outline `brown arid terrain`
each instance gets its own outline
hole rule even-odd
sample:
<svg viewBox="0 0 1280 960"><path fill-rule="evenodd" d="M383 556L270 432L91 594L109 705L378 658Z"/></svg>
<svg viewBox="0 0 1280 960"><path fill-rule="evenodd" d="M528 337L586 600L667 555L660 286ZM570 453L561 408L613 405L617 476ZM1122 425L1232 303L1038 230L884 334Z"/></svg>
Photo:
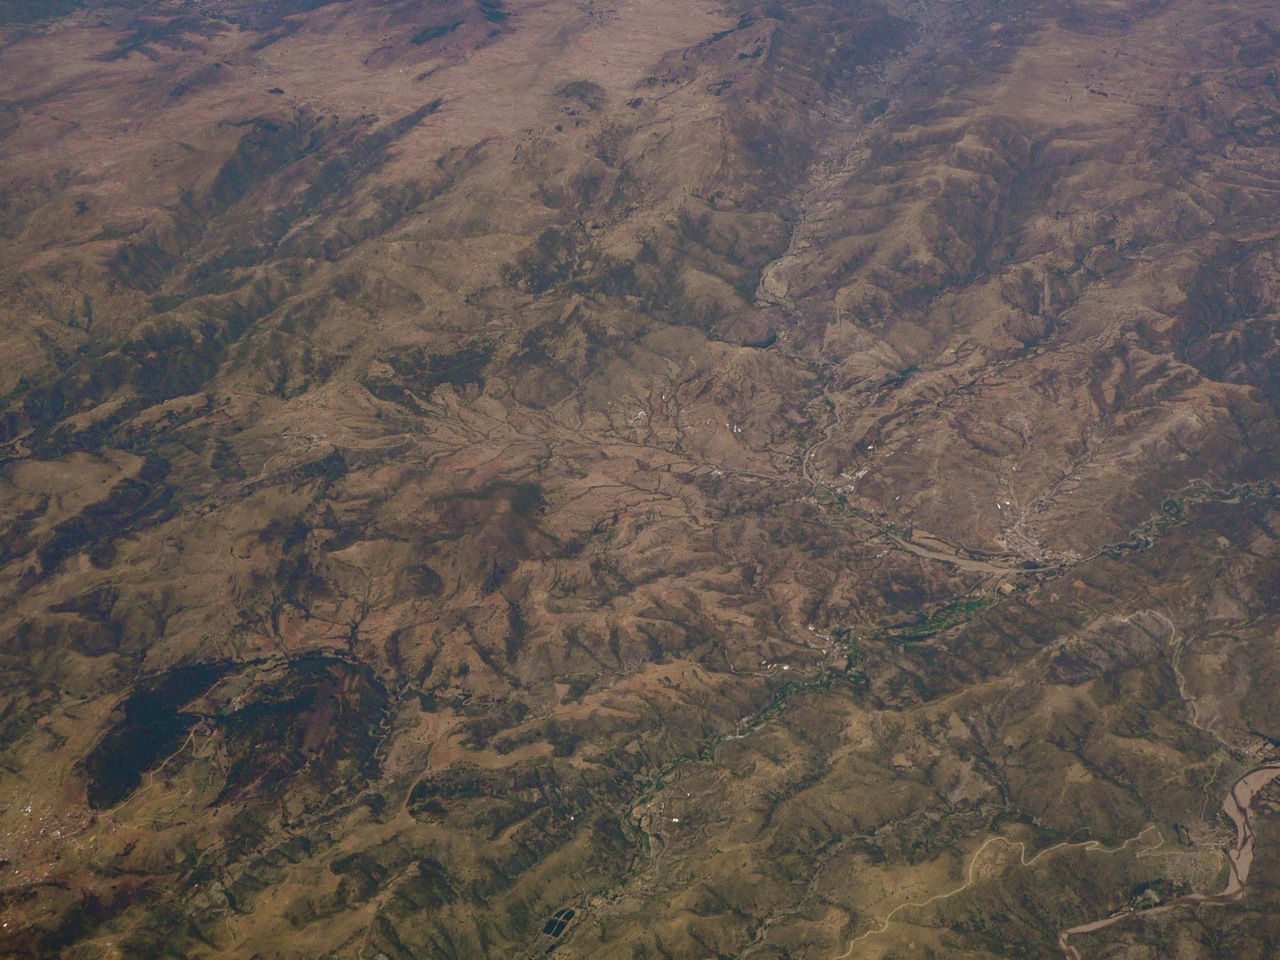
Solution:
<svg viewBox="0 0 1280 960"><path fill-rule="evenodd" d="M0 0L0 957L78 960L529 958L809 960L1268 960L1280 952L1280 453L1280 0Z"/></svg>

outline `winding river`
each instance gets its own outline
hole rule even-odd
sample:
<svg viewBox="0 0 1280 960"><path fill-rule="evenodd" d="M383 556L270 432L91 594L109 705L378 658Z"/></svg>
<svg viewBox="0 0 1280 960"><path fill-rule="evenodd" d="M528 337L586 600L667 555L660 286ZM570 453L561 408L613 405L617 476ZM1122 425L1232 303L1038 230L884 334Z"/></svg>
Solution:
<svg viewBox="0 0 1280 960"><path fill-rule="evenodd" d="M1120 913L1103 919L1072 927L1059 934L1058 943L1067 960L1082 960L1080 953L1070 943L1071 937L1105 928L1115 924L1168 911L1184 905L1201 904L1225 904L1239 899L1244 895L1255 852L1255 842L1251 806L1256 795L1268 784L1280 776L1280 762L1272 761L1251 770L1235 781L1221 808L1236 827L1235 845L1227 852L1229 871L1226 886L1217 894L1202 893L1185 895L1158 906Z"/></svg>

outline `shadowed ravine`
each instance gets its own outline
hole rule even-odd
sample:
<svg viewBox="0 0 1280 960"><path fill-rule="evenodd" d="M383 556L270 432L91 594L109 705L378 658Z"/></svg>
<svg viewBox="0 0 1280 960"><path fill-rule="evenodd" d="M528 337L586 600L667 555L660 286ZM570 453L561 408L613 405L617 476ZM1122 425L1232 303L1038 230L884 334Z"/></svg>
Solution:
<svg viewBox="0 0 1280 960"><path fill-rule="evenodd" d="M1238 759L1274 756L1280 719L1280 0L0 0L0 960L461 960L554 954L557 960L1098 957L1263 960L1280 955L1280 858L1272 857L1277 760L1238 780L1224 808L1237 829L1224 890L1222 793Z"/></svg>

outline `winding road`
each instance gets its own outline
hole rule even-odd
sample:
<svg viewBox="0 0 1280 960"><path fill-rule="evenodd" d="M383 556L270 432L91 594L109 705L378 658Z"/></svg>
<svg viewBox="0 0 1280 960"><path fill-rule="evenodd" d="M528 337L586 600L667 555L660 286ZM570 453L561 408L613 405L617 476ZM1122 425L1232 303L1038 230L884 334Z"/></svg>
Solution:
<svg viewBox="0 0 1280 960"><path fill-rule="evenodd" d="M1182 896L1163 904L1144 909L1125 912L1070 928L1059 934L1058 944L1067 960L1082 960L1080 953L1069 941L1074 936L1099 930L1122 922L1155 915L1186 905L1201 904L1224 904L1238 900L1244 895L1255 851L1255 836L1252 821L1252 803L1256 795L1267 785L1280 776L1280 762L1269 762L1249 771L1236 781L1223 803L1223 811L1237 828L1234 846L1227 852L1229 875L1223 890L1216 894L1201 893Z"/></svg>

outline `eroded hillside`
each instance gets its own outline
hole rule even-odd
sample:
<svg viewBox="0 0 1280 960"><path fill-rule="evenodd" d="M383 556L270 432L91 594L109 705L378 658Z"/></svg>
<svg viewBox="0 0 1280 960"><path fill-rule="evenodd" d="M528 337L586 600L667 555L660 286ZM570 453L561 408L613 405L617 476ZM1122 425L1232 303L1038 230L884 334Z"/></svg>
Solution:
<svg viewBox="0 0 1280 960"><path fill-rule="evenodd" d="M927 3L860 0L263 0L9 1L0 14L0 956L300 958L650 957L735 958L1270 957L1278 949L1276 787L1249 806L1255 856L1242 896L1223 897L1240 844L1224 800L1280 743L1280 465L1277 461L1280 108L1275 0L950 0ZM1120 910L1153 914L1066 935Z"/></svg>

